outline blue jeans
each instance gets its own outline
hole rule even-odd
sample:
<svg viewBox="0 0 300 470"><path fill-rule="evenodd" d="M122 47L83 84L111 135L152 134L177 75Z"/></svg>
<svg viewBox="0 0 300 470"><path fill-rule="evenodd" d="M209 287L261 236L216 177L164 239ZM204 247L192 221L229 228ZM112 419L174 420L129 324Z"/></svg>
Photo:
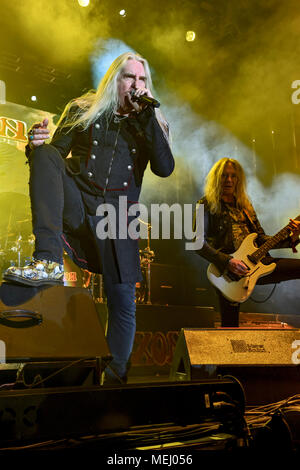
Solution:
<svg viewBox="0 0 300 470"><path fill-rule="evenodd" d="M104 286L107 297L108 317L107 340L110 351L113 357L112 361L109 365L105 372L106 377L106 381L117 381L116 375L111 371L110 366L122 379L126 378L128 367L129 369L129 360L134 341L136 325L135 313L136 309L135 298L135 283L124 283L114 284L106 277L104 280Z"/></svg>

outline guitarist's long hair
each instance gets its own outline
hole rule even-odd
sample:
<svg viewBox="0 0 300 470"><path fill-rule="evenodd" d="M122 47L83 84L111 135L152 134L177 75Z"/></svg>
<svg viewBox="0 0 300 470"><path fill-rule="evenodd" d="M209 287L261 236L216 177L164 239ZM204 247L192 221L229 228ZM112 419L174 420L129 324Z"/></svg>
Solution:
<svg viewBox="0 0 300 470"><path fill-rule="evenodd" d="M225 157L217 161L210 170L206 178L204 193L207 202L211 213L216 214L221 214L222 179L222 175L226 164L231 163L235 168L237 175L237 182L234 195L236 199L237 208L247 210L251 213L253 209L246 191L246 177L243 168L237 160Z"/></svg>

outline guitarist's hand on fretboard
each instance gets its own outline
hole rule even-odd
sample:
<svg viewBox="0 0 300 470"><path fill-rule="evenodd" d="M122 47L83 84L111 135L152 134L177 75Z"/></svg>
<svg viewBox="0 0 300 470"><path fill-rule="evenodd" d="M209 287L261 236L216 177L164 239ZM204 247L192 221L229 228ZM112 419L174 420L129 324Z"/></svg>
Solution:
<svg viewBox="0 0 300 470"><path fill-rule="evenodd" d="M300 220L290 219L289 227L291 228L291 236L292 242L296 242L298 239L300 235Z"/></svg>
<svg viewBox="0 0 300 470"><path fill-rule="evenodd" d="M234 258L232 258L229 260L228 267L228 271L229 271L238 276L242 277L246 275L248 273L249 269L245 264L244 262Z"/></svg>

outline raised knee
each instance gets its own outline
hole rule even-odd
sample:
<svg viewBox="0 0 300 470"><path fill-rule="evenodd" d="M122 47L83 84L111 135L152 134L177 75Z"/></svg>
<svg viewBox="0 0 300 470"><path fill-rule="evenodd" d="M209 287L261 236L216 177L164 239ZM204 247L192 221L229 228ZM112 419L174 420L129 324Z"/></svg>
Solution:
<svg viewBox="0 0 300 470"><path fill-rule="evenodd" d="M57 149L53 146L49 144L44 144L38 147L37 147L31 152L29 160L30 166L34 166L38 165L38 168L41 164L45 167L48 162L53 163L59 168L64 169L62 157Z"/></svg>

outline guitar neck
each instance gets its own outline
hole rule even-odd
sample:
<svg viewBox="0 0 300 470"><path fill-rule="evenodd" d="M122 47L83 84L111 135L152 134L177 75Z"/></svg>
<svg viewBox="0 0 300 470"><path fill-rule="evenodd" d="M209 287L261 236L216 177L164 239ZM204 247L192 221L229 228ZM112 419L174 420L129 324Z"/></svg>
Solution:
<svg viewBox="0 0 300 470"><path fill-rule="evenodd" d="M277 244L286 239L289 235L291 230L288 224L286 226L273 236L268 239L264 244L253 253L251 254L250 259L255 262L257 262L261 259L267 254L269 250L273 249ZM299 216L294 220L300 220L300 216Z"/></svg>

